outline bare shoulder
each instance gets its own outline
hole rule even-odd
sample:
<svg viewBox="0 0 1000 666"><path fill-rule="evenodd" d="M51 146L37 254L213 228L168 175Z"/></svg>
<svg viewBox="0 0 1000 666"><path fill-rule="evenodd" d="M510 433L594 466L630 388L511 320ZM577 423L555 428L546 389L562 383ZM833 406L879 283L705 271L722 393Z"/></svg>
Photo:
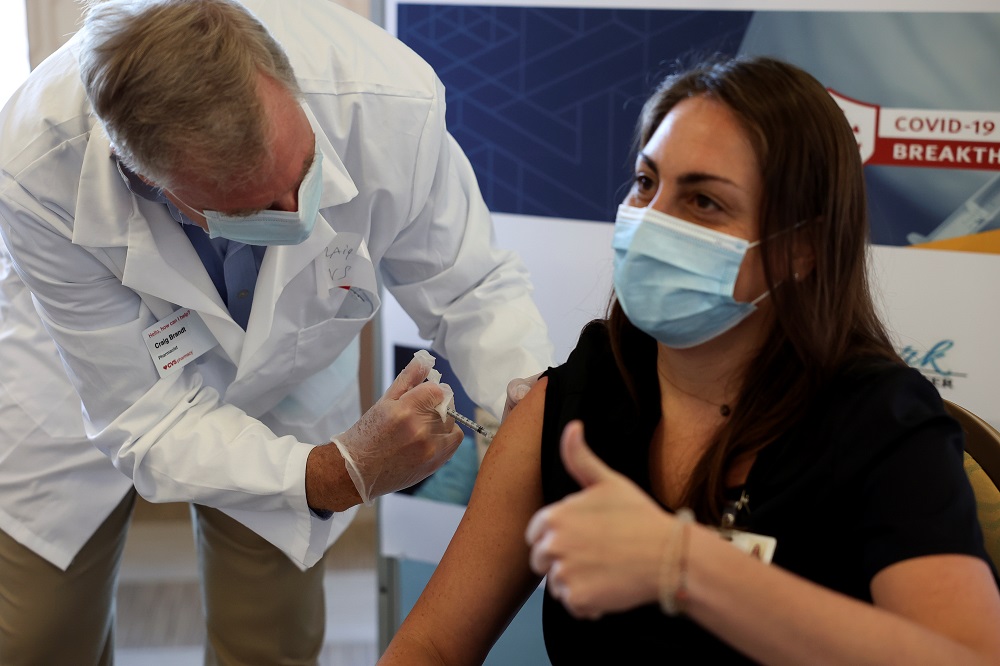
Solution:
<svg viewBox="0 0 1000 666"><path fill-rule="evenodd" d="M504 424L505 425L513 419L519 421L526 419L537 419L540 423L543 413L548 377L541 377L535 383L530 390L525 396L512 410Z"/></svg>
<svg viewBox="0 0 1000 666"><path fill-rule="evenodd" d="M516 521L527 521L533 511L540 507L542 502L540 465L541 455L541 440L547 378L540 378L529 392L509 413L490 444L483 459L470 503L474 515L482 503L495 509L495 503L501 503L506 509L506 516Z"/></svg>
<svg viewBox="0 0 1000 666"><path fill-rule="evenodd" d="M521 455L528 454L533 450L536 458L540 447L547 381L547 377L541 377L511 411L501 425L487 451L487 458L483 461L485 467L490 456L506 456L509 452Z"/></svg>

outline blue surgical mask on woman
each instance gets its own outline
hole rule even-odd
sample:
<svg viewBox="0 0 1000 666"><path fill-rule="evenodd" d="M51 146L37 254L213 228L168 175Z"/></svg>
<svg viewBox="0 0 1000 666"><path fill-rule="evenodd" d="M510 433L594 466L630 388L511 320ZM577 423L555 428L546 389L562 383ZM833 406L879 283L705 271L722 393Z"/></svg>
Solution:
<svg viewBox="0 0 1000 666"><path fill-rule="evenodd" d="M762 294L751 302L737 302L733 296L737 276L747 250L759 244L715 231L651 209L621 205L618 210L613 240L615 294L628 319L638 328L670 348L688 348L704 343L731 329L756 310L756 304L769 293Z"/></svg>
<svg viewBox="0 0 1000 666"><path fill-rule="evenodd" d="M294 212L270 210L263 210L247 216L233 216L211 210L202 211L208 226L208 232L212 238L219 237L251 245L293 245L301 243L311 234L319 210L322 191L322 154L317 150L311 165L303 179L298 191L298 210Z"/></svg>

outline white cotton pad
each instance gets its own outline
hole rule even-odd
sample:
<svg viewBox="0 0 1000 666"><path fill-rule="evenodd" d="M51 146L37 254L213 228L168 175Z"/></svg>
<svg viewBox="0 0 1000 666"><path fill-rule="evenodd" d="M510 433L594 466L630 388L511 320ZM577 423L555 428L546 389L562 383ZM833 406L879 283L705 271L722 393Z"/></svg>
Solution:
<svg viewBox="0 0 1000 666"><path fill-rule="evenodd" d="M436 362L436 358L427 351L422 349L413 354L413 358L418 361L421 366L433 368ZM438 378L440 378L440 373L438 373Z"/></svg>
<svg viewBox="0 0 1000 666"><path fill-rule="evenodd" d="M424 366L429 366L430 369L426 380L439 385L444 393L444 399L436 408L443 421L447 419L447 408L452 404L454 396L454 392L448 384L440 382L442 375L439 371L433 369L436 359L430 353L425 350L419 350L414 353L414 358Z"/></svg>

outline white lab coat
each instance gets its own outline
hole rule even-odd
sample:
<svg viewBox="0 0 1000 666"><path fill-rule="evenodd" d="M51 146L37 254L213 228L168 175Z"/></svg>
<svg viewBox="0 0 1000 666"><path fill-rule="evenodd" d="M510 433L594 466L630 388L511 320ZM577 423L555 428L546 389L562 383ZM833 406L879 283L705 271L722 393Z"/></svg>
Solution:
<svg viewBox="0 0 1000 666"><path fill-rule="evenodd" d="M80 400L68 380L53 343L41 326L28 291L10 265L9 259L0 243L0 529L59 568L65 571L78 551L133 484L112 466L108 459L87 441L81 417Z"/></svg>
<svg viewBox="0 0 1000 666"><path fill-rule="evenodd" d="M246 333L229 315L194 249L165 206L136 197L126 188L78 80L75 39L38 67L0 115L0 232L82 399L85 426L91 441L151 501L191 501L220 508L275 544L300 566L311 566L347 525L353 510L325 522L312 516L305 503L304 468L310 449L349 427L359 416L356 336L378 307L377 289L371 296L373 308L346 313L340 309L346 291L322 289L316 266L338 234L360 234L381 288L388 288L440 354L448 358L471 398L499 414L509 378L533 374L551 363L551 348L543 322L531 299L527 274L517 256L493 247L491 221L466 158L445 129L443 88L427 64L380 28L325 0L253 1L246 2L286 48L304 93L303 105L323 154L323 193L320 215L312 235L300 245L267 248ZM218 345L177 373L160 379L141 332L181 307L198 311ZM96 474L83 493L52 487L53 504L79 502L91 515L107 514L125 492L122 484L98 484ZM88 522L60 547L75 551L94 529ZM21 492L12 520L27 522L34 509ZM18 401L35 389L27 381L8 388ZM41 452L47 447L43 437L31 437L19 444ZM40 463L25 452L20 475Z"/></svg>

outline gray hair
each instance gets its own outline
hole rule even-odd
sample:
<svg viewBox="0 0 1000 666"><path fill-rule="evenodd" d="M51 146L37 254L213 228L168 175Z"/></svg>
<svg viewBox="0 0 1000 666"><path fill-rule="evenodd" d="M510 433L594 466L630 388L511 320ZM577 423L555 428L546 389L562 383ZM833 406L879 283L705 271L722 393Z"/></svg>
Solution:
<svg viewBox="0 0 1000 666"><path fill-rule="evenodd" d="M191 174L224 191L246 180L269 157L266 120L258 89L260 74L275 80L297 98L301 94L291 66L281 46L248 10L233 0L85 0L87 8L81 33L80 70L86 93L118 156L127 167L169 190L180 172Z"/></svg>

